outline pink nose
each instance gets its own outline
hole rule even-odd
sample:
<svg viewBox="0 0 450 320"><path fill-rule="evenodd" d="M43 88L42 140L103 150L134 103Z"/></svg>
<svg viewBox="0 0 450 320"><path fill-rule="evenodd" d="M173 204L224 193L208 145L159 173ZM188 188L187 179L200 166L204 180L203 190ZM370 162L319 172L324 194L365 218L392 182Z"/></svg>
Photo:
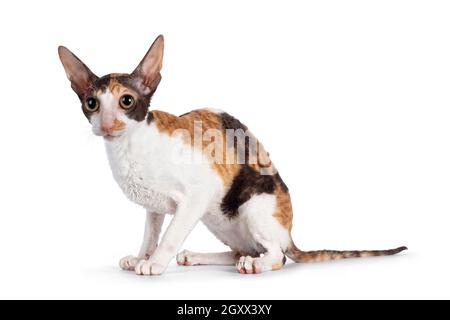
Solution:
<svg viewBox="0 0 450 320"><path fill-rule="evenodd" d="M113 133L114 129L115 128L111 125L106 124L102 124L101 127L101 129L104 133L109 135Z"/></svg>

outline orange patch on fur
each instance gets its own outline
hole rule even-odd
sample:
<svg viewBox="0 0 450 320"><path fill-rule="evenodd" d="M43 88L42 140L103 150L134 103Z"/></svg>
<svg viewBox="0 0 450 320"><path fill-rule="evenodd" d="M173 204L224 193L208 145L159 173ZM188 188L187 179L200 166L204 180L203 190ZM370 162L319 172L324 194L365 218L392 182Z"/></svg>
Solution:
<svg viewBox="0 0 450 320"><path fill-rule="evenodd" d="M288 192L284 192L278 184L275 190L276 202L276 209L273 216L278 222L290 232L292 228L292 221L293 213L291 201L290 196Z"/></svg>
<svg viewBox="0 0 450 320"><path fill-rule="evenodd" d="M111 76L110 81L108 85L108 87L111 93L112 93L115 95L120 95L126 88L121 85L117 80L117 76L119 75L114 74L112 75Z"/></svg>
<svg viewBox="0 0 450 320"><path fill-rule="evenodd" d="M206 110L195 110L181 117L176 116L162 111L152 111L154 121L156 121L156 125L160 131L165 132L172 135L174 131L178 129L184 129L188 131L191 135L192 139L191 140L193 143L195 121L202 121L202 135L209 129L221 129L221 124L217 114Z"/></svg>
<svg viewBox="0 0 450 320"><path fill-rule="evenodd" d="M124 129L126 125L123 121L116 119L114 119L113 126L113 130L116 131Z"/></svg>

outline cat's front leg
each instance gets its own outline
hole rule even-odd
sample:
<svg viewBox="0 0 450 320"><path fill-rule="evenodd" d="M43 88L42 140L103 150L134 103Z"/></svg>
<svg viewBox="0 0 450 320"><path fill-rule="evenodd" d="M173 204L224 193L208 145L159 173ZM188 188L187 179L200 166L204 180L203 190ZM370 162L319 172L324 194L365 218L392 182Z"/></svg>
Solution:
<svg viewBox="0 0 450 320"><path fill-rule="evenodd" d="M146 218L144 236L142 244L138 256L129 255L121 259L119 263L120 267L124 270L134 271L136 265L140 260L145 259L149 259L154 252L158 245L158 241L165 215L147 211Z"/></svg>
<svg viewBox="0 0 450 320"><path fill-rule="evenodd" d="M199 221L206 211L208 203L208 196L202 199L198 198L193 199L189 199L180 203L177 208L176 212L159 245L152 256L147 260L143 260L139 261L135 268L136 275L158 275L163 273L171 260L177 253L188 235Z"/></svg>

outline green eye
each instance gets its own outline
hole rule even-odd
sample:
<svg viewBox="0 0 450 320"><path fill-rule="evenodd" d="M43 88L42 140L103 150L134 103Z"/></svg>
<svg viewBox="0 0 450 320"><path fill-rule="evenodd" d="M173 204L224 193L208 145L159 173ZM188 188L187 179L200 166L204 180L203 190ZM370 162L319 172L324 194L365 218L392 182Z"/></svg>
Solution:
<svg viewBox="0 0 450 320"><path fill-rule="evenodd" d="M120 106L125 109L128 109L134 106L135 102L135 100L133 97L133 96L126 94L127 95L123 95L120 99Z"/></svg>
<svg viewBox="0 0 450 320"><path fill-rule="evenodd" d="M99 106L97 100L94 98L91 97L87 99L85 105L86 110L87 110L91 112L95 112L98 108Z"/></svg>

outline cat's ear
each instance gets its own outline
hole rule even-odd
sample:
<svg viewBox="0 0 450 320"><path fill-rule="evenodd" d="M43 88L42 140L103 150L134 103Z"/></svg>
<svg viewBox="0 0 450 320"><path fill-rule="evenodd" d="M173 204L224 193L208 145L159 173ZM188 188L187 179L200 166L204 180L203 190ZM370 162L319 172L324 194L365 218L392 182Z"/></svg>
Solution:
<svg viewBox="0 0 450 320"><path fill-rule="evenodd" d="M134 71L133 70L132 76L139 78L144 86L148 88L152 91L154 91L159 83L161 79L160 71L162 67L164 47L164 39L162 35L159 35L155 40L143 59Z"/></svg>
<svg viewBox="0 0 450 320"><path fill-rule="evenodd" d="M84 95L93 82L99 78L92 72L89 69L82 61L69 50L61 45L58 49L59 56L62 63L64 67L67 77L71 82L72 89L75 91L80 98Z"/></svg>

